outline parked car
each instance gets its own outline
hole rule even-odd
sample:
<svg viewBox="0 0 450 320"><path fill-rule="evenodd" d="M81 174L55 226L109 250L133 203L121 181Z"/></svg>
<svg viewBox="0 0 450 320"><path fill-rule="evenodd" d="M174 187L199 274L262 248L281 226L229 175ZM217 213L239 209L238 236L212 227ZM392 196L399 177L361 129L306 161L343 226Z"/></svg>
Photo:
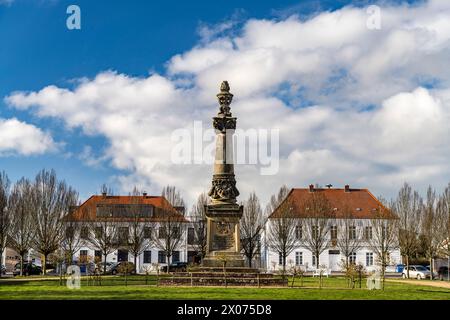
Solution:
<svg viewBox="0 0 450 320"><path fill-rule="evenodd" d="M39 275L42 273L42 269L41 266L39 266L33 263L27 263L23 264L23 270L22 274L27 276L30 275ZM20 275L20 263L17 263L14 268L13 275L15 276Z"/></svg>
<svg viewBox="0 0 450 320"><path fill-rule="evenodd" d="M125 261L121 261L123 262L113 263L112 263L110 268L109 271L107 269L107 273L114 274L112 275L124 273L124 269L126 268L128 269L130 274L135 274L135 267L134 263Z"/></svg>
<svg viewBox="0 0 450 320"><path fill-rule="evenodd" d="M187 268L187 262L176 262L169 265L169 272L186 272ZM164 272L167 271L167 266L162 266L161 268L160 266L160 271Z"/></svg>
<svg viewBox="0 0 450 320"><path fill-rule="evenodd" d="M447 266L441 266L438 270L438 274L439 280L447 280L449 276L449 270Z"/></svg>
<svg viewBox="0 0 450 320"><path fill-rule="evenodd" d="M431 273L430 272L427 268L421 265L410 265L409 268L409 276L410 278L414 278L419 280L422 279L430 278ZM408 276L407 271L408 273L408 267L405 267L402 273L402 278L407 278Z"/></svg>

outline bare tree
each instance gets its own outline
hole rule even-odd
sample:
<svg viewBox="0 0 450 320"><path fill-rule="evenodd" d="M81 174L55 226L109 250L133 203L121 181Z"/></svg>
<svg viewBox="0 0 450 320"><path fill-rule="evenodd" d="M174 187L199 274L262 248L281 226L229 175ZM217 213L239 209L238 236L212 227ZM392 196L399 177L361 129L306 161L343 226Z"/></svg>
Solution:
<svg viewBox="0 0 450 320"><path fill-rule="evenodd" d="M31 249L34 237L35 237L34 222L32 214L33 209L32 196L33 189L30 181L22 177L14 186L9 198L9 208L11 215L11 230L9 234L9 246L15 250L20 256L20 275L22 275L25 256L29 251Z"/></svg>
<svg viewBox="0 0 450 320"><path fill-rule="evenodd" d="M345 269L348 269L349 265L349 260L351 255L356 253L362 246L362 241L361 237L362 233L360 228L355 225L355 216L352 208L347 205L349 204L343 204L341 208L342 214L336 219L337 223L337 246L342 254L345 258L344 265Z"/></svg>
<svg viewBox="0 0 450 320"><path fill-rule="evenodd" d="M421 215L423 202L417 191L412 191L410 184L405 183L399 192L398 196L394 203L393 210L399 218L398 222L399 232L398 238L399 242L401 255L406 258L407 276L409 279L409 260L416 254L418 247L418 243L420 228Z"/></svg>
<svg viewBox="0 0 450 320"><path fill-rule="evenodd" d="M199 256L202 261L205 256L207 249L207 230L206 226L207 222L206 215L206 205L208 204L209 198L206 193L202 192L199 196L196 203L193 207L191 213L191 220L193 224L194 232L194 238L192 243L193 247L196 252L197 256Z"/></svg>
<svg viewBox="0 0 450 320"><path fill-rule="evenodd" d="M130 229L129 231L128 248L134 259L135 272L138 273L137 264L137 258L150 246L151 242L151 227L150 220L151 216L149 211L136 200L138 196L142 193L135 187L132 193L133 199L131 204L128 210L129 212L127 216L130 220L128 224Z"/></svg>
<svg viewBox="0 0 450 320"><path fill-rule="evenodd" d="M8 208L8 199L10 190L10 181L6 173L3 170L0 174L0 265L3 265L3 253L6 248L9 233L11 226L11 216L10 211ZM1 278L1 271L0 276Z"/></svg>
<svg viewBox="0 0 450 320"><path fill-rule="evenodd" d="M430 265L431 279L433 279L433 261L437 256L439 247L443 240L441 236L442 235L441 230L442 229L441 225L444 221L442 220L441 211L437 209L437 203L436 194L434 190L429 186L427 193L427 197L425 205L423 208L423 215L421 223L421 234L423 239L425 243L425 256L429 259Z"/></svg>
<svg viewBox="0 0 450 320"><path fill-rule="evenodd" d="M450 183L440 198L438 204L438 209L439 215L441 222L438 224L441 226L440 230L440 234L441 242L438 248L438 251L440 255L447 258L447 267L449 271L450 269ZM448 274L447 280L450 281L450 272Z"/></svg>
<svg viewBox="0 0 450 320"><path fill-rule="evenodd" d="M113 214L113 210L112 206L104 205L106 206L102 206L102 214L99 216L97 213L97 217L93 220L88 221L88 229L89 231L87 240L91 243L93 247L101 252L103 259L103 273L106 273L107 260L107 256L115 251L118 245L117 241L118 235L118 222L117 218Z"/></svg>
<svg viewBox="0 0 450 320"><path fill-rule="evenodd" d="M33 202L34 210L32 211L35 224L36 235L34 243L35 248L43 257L43 274L46 274L46 265L48 255L52 253L59 248L64 226L63 219L68 213L70 207L76 205L78 196L77 192L70 187L63 181L58 181L54 170L49 171L43 170L38 173L33 186L34 190L33 195Z"/></svg>
<svg viewBox="0 0 450 320"><path fill-rule="evenodd" d="M305 247L310 251L315 258L316 268L319 268L320 261L319 260L320 255L328 246L327 236L329 229L328 227L332 217L332 208L327 198L319 191L313 191L308 199L301 205L301 209L305 215L302 222L302 226L305 232L304 243Z"/></svg>
<svg viewBox="0 0 450 320"><path fill-rule="evenodd" d="M380 266L382 281L382 287L384 291L386 265L389 265L390 259L390 252L398 247L398 218L392 215L392 213L383 206L380 206L374 213L370 221L372 229L372 237L368 240L370 248L376 254L376 263Z"/></svg>
<svg viewBox="0 0 450 320"><path fill-rule="evenodd" d="M260 203L258 198L254 192L250 194L248 199L244 205L243 215L240 221L240 228L241 242L243 250L248 262L249 267L252 268L252 261L256 255L260 252L260 236L265 224L265 219L264 219Z"/></svg>
<svg viewBox="0 0 450 320"><path fill-rule="evenodd" d="M61 236L61 247L64 256L64 260L68 266L73 262L73 258L75 254L85 243L89 236L88 216L85 211L81 212L81 217L76 218L71 215L73 211L77 207L73 206L70 210L69 214L64 218L64 228L63 232ZM59 257L61 254L59 252Z"/></svg>
<svg viewBox="0 0 450 320"><path fill-rule="evenodd" d="M281 258L283 277L286 272L286 258L294 249L298 247L298 242L295 233L298 219L294 217L294 211L293 204L287 196L289 192L286 186L282 186L279 191L277 196L273 195L269 204L268 205L266 212L270 212L272 210L273 214L269 218L266 242L269 248L273 251L277 252Z"/></svg>
<svg viewBox="0 0 450 320"><path fill-rule="evenodd" d="M180 192L177 190L175 186L171 186L169 185L165 187L164 187L162 191L162 196L174 207L185 207L185 203L182 197Z"/></svg>
<svg viewBox="0 0 450 320"><path fill-rule="evenodd" d="M181 244L183 239L184 225L186 221L183 216L176 212L168 205L161 208L158 220L153 222L152 242L160 251L164 252L167 264L167 272L169 272L169 265L171 262L171 258L176 250Z"/></svg>

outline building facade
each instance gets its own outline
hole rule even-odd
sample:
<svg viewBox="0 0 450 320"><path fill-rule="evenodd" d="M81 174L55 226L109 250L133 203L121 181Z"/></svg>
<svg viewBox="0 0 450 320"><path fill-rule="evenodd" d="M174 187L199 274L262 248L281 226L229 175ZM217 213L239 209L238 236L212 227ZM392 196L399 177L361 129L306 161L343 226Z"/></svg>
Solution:
<svg viewBox="0 0 450 320"><path fill-rule="evenodd" d="M184 214L184 208L172 206L163 196L150 196L145 193L143 195L127 196L112 196L104 194L92 196L81 205L72 209L66 220L66 233L74 223L81 224L79 233L80 241L72 258L74 263L96 262L103 261L105 257L102 251L100 238L107 237L103 234L114 230L112 250L106 255L106 261L111 263L125 261L136 262L137 271L141 273L150 270L156 271L156 266L160 267L168 265L165 252L170 249L172 253L169 263L194 261L196 253L193 248L190 229L191 224ZM142 252L136 256L136 260L130 247L135 229L139 232L142 239ZM164 245L170 237L173 244Z"/></svg>
<svg viewBox="0 0 450 320"><path fill-rule="evenodd" d="M378 267L377 250L374 250L374 231L372 226L377 210L382 210L388 213L387 219L397 219L394 215L377 199L366 189L351 189L348 185L343 188L316 188L310 184L310 188L292 189L284 201L290 204L292 219L295 225L293 236L296 240L292 250L286 258L286 269L296 266L308 271L316 270L317 262L307 238L312 236L308 232L314 231L314 226L310 226L311 221L307 222L311 217L307 203L315 195L320 195L326 203L326 207L332 212L326 212L327 216L325 226L326 230L323 234L324 241L319 258L319 265L330 271L342 271L345 261L363 265L367 271L375 271ZM263 237L265 240L263 257L266 268L271 271L281 269L283 264L283 255L269 243L268 238L270 227L281 214L281 205L269 217ZM394 244L389 250L389 265L401 264L401 256L398 246ZM352 253L344 255L342 248Z"/></svg>

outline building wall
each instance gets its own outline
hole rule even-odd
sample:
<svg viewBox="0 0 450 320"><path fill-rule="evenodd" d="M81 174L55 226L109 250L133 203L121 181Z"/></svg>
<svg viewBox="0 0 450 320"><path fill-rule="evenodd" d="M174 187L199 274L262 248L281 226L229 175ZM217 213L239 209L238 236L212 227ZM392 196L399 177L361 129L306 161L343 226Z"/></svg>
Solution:
<svg viewBox="0 0 450 320"><path fill-rule="evenodd" d="M313 260L312 253L303 245L301 239L298 244L298 247L291 252L286 259L286 268L288 269L296 265L296 252L302 252L303 263L299 266L307 270L311 271L317 268L313 264ZM374 271L377 267L377 258L375 252L363 240L360 248L356 253L356 264L361 264L365 267L367 271ZM330 250L339 250L338 246L328 246L320 255L319 260L319 264L332 271L341 271L342 261L346 258L341 254L330 254ZM272 271L282 269L282 264L279 263L279 254L271 250L267 242L263 246L265 251L263 255L265 258L265 269ZM358 229L358 235L361 237L363 233L362 231L366 226L370 226L370 219L354 219L354 224ZM391 266L402 262L399 249L391 250ZM373 265L367 265L366 260L366 253L373 253ZM270 219L266 225L262 239L266 239L266 234L269 229ZM339 230L339 226L340 220L329 223L332 225L337 225ZM328 240L331 240L329 232L327 235Z"/></svg>

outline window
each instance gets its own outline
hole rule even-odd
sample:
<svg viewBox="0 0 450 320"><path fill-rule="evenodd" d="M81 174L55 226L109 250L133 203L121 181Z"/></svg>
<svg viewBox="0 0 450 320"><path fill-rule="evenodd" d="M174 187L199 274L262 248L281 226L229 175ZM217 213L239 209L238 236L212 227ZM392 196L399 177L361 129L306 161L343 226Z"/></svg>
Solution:
<svg viewBox="0 0 450 320"><path fill-rule="evenodd" d="M97 239L102 238L103 234L103 227L99 226L100 227L96 227L95 230L95 236Z"/></svg>
<svg viewBox="0 0 450 320"><path fill-rule="evenodd" d="M119 239L119 243L122 244L126 244L128 243L129 233L129 228L127 227L121 227L120 226L118 235Z"/></svg>
<svg viewBox="0 0 450 320"><path fill-rule="evenodd" d="M86 263L88 259L88 251L86 250L80 250L79 257L79 262L82 263Z"/></svg>
<svg viewBox="0 0 450 320"><path fill-rule="evenodd" d="M364 230L364 236L365 240L371 240L372 238L372 227L370 226L366 226Z"/></svg>
<svg viewBox="0 0 450 320"><path fill-rule="evenodd" d="M95 262L97 263L101 261L102 261L102 254L100 250L95 250L94 257Z"/></svg>
<svg viewBox="0 0 450 320"><path fill-rule="evenodd" d="M80 231L80 238L83 239L88 239L89 237L89 231L88 227L82 227Z"/></svg>
<svg viewBox="0 0 450 320"><path fill-rule="evenodd" d="M70 226L66 228L66 238L69 239L73 238L74 234L74 228L71 226Z"/></svg>
<svg viewBox="0 0 450 320"><path fill-rule="evenodd" d="M366 255L366 266L372 266L373 264L373 253L371 252L367 252Z"/></svg>
<svg viewBox="0 0 450 320"><path fill-rule="evenodd" d="M188 244L191 245L195 244L195 229L193 228L188 228L188 232L187 239Z"/></svg>
<svg viewBox="0 0 450 320"><path fill-rule="evenodd" d="M349 263L352 264L356 264L356 254L357 253L353 252L349 255Z"/></svg>
<svg viewBox="0 0 450 320"><path fill-rule="evenodd" d="M317 226L312 226L312 237L313 239L317 239L319 236L319 227Z"/></svg>
<svg viewBox="0 0 450 320"><path fill-rule="evenodd" d="M146 239L150 239L151 237L152 230L151 227L144 227L144 238Z"/></svg>
<svg viewBox="0 0 450 320"><path fill-rule="evenodd" d="M118 250L118 262L124 261L128 261L129 260L128 257L128 250Z"/></svg>
<svg viewBox="0 0 450 320"><path fill-rule="evenodd" d="M316 266L316 256L314 255L312 255L312 265L315 266Z"/></svg>
<svg viewBox="0 0 450 320"><path fill-rule="evenodd" d="M298 251L296 252L295 253L295 263L297 266L302 265L303 265L303 253Z"/></svg>
<svg viewBox="0 0 450 320"><path fill-rule="evenodd" d="M180 261L180 251L173 251L172 259L172 263L175 263Z"/></svg>
<svg viewBox="0 0 450 320"><path fill-rule="evenodd" d="M283 265L283 261L284 261L283 257L281 253L279 253L279 257L278 261L279 265Z"/></svg>
<svg viewBox="0 0 450 320"><path fill-rule="evenodd" d="M166 263L166 256L164 251L158 251L158 263Z"/></svg>
<svg viewBox="0 0 450 320"><path fill-rule="evenodd" d="M330 229L330 236L331 240L336 240L337 238L337 226L333 225L335 226L331 226Z"/></svg>
<svg viewBox="0 0 450 320"><path fill-rule="evenodd" d="M297 225L295 230L296 238L297 240L301 240L303 237L303 230L302 225Z"/></svg>
<svg viewBox="0 0 450 320"><path fill-rule="evenodd" d="M144 251L143 263L151 263L151 251Z"/></svg>
<svg viewBox="0 0 450 320"><path fill-rule="evenodd" d="M349 229L349 239L351 240L355 240L356 238L356 226L350 226Z"/></svg>
<svg viewBox="0 0 450 320"><path fill-rule="evenodd" d="M163 227L159 227L158 234L159 239L163 239L166 238L166 229Z"/></svg>

